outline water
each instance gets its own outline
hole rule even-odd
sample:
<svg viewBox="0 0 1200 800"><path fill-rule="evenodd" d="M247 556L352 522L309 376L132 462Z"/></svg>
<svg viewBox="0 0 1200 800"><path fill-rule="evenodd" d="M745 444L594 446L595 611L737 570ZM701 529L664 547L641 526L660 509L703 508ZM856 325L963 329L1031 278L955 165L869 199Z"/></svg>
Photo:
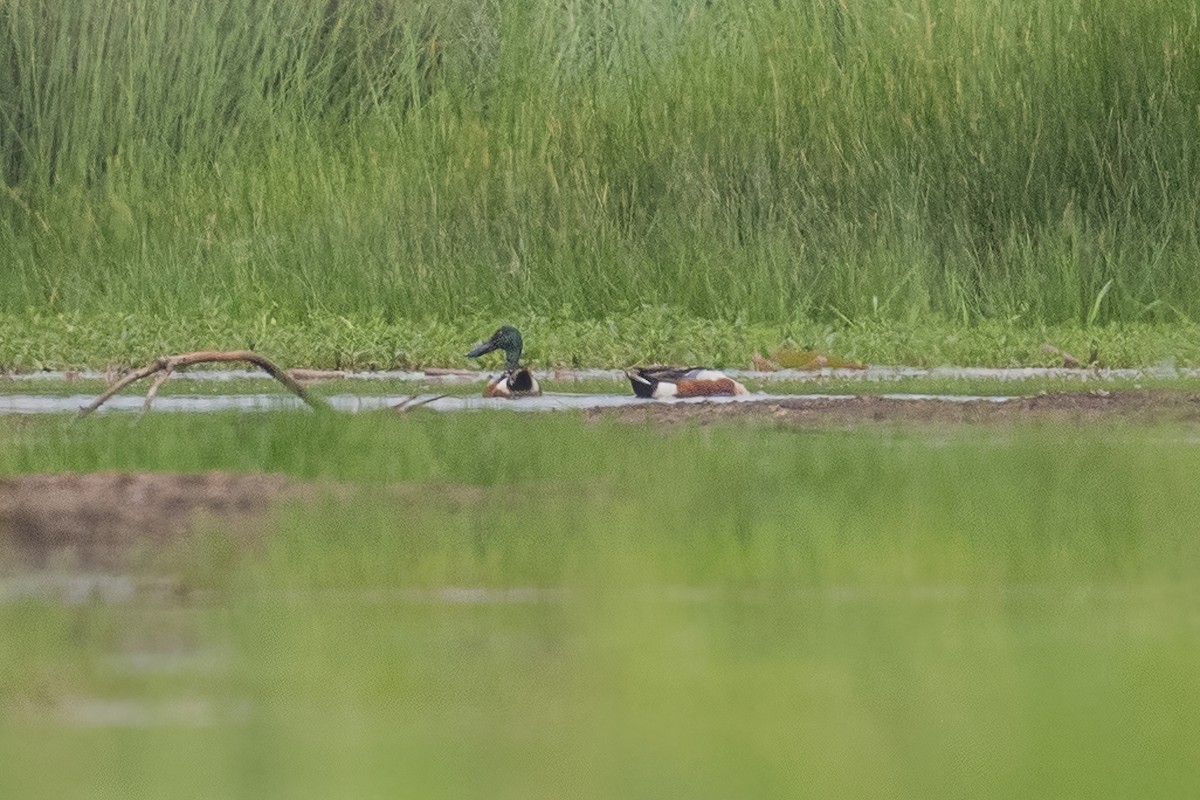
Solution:
<svg viewBox="0 0 1200 800"><path fill-rule="evenodd" d="M546 393L541 396L509 399L472 396L440 396L435 394L368 396L341 394L325 398L332 408L340 412L355 413L377 411L398 407L419 407L441 412L490 410L535 411L561 411L669 403L711 403L715 404L790 400L823 401L845 401L857 396L849 394L772 394L759 392L735 397L722 397L646 400L629 395L566 393ZM153 403L153 412L196 413L227 411L275 411L307 408L302 401L290 395L261 393L197 396L178 395L159 397ZM95 398L91 395L56 396L44 395L2 395L0 399L0 415L76 413ZM937 400L957 403L978 401L1005 402L1016 398L1012 396L990 396L943 394L882 394L882 398L894 400ZM113 412L141 412L145 398L135 395L119 395L108 400L96 413Z"/></svg>
<svg viewBox="0 0 1200 800"><path fill-rule="evenodd" d="M941 367L930 368L874 366L864 370L843 369L759 371L725 370L727 374L740 380L767 383L783 381L820 383L832 379L845 382L884 383L919 378L981 380L1004 382L1053 379L1095 384L1151 378L1200 379L1200 368L1177 368L1171 362L1144 369L1081 369L1030 367L1009 368ZM436 394L366 396L344 393L325 398L335 410L350 413L376 411L403 405L419 404L434 411L467 411L497 409L524 411L578 410L642 404L648 402L708 402L717 403L798 399L814 401L851 399L851 394L776 394L760 392L748 396L657 401L642 400L627 394L593 394L561 392L534 398L506 399L460 396L440 397ZM233 393L217 395L167 395L155 399L152 410L159 412L273 411L303 407L301 401L279 390L259 393ZM429 385L467 386L485 382L494 372L460 370L394 371L334 372L328 376L347 382L405 381ZM15 394L0 395L0 414L56 414L76 412L95 398L95 394L66 396ZM267 380L265 373L255 370L211 370L193 369L174 373L171 382L185 381L216 383L252 379ZM103 372L42 372L2 376L0 384L14 388L23 382L46 381L105 380ZM624 380L624 371L608 369L544 370L545 377L560 381L583 380ZM880 395L893 400L938 400L948 402L994 401L1005 402L1013 396L987 397L974 395L898 393ZM140 412L144 401L136 386L129 393L111 398L99 411Z"/></svg>

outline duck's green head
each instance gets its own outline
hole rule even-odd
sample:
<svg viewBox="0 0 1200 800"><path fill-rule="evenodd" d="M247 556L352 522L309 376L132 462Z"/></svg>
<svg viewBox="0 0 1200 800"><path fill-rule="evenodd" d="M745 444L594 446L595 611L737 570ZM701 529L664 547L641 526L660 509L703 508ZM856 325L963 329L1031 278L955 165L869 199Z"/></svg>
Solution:
<svg viewBox="0 0 1200 800"><path fill-rule="evenodd" d="M496 330L488 340L480 344L468 353L467 357L475 358L496 350L503 350L506 354L506 368L515 369L518 365L523 346L522 336L515 327L505 325Z"/></svg>

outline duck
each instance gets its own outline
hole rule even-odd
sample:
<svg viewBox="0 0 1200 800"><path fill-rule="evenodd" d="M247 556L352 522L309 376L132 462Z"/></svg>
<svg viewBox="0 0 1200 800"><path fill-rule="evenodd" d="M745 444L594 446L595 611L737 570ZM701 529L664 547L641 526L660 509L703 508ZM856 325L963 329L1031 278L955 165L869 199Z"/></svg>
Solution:
<svg viewBox="0 0 1200 800"><path fill-rule="evenodd" d="M512 325L504 325L497 329L490 338L478 345L467 354L467 358L477 358L487 353L497 350L503 350L506 355L505 370L498 376L490 379L484 390L483 397L504 397L541 396L541 389L539 383L528 368L520 365L519 361L523 347L522 334Z"/></svg>
<svg viewBox="0 0 1200 800"><path fill-rule="evenodd" d="M674 397L701 397L723 395L744 395L749 393L743 384L730 378L721 371L705 367L652 366L625 370L630 381L635 395L640 398L659 399Z"/></svg>

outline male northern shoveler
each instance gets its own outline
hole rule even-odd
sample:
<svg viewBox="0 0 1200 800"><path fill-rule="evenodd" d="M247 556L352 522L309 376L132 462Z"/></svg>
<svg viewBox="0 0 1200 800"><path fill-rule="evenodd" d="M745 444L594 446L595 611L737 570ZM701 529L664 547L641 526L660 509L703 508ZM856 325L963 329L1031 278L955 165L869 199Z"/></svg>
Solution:
<svg viewBox="0 0 1200 800"><path fill-rule="evenodd" d="M721 395L737 395L748 394L747 389L740 383L730 378L720 371L702 367L668 367L657 366L631 369L626 371L635 395L642 398L697 397Z"/></svg>
<svg viewBox="0 0 1200 800"><path fill-rule="evenodd" d="M516 328L506 325L496 330L488 340L480 344L468 353L466 357L475 358L498 349L506 353L505 372L489 381L483 393L485 397L537 396L541 394L540 386L528 368L520 366L519 361L523 346L522 336Z"/></svg>

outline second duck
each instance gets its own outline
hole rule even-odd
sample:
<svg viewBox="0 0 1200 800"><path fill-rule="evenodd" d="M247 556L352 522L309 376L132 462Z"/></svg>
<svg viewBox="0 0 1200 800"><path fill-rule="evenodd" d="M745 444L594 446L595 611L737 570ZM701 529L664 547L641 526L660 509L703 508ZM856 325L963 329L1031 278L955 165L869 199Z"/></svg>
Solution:
<svg viewBox="0 0 1200 800"><path fill-rule="evenodd" d="M641 368L633 368L626 371L636 397L659 399L674 397L696 397L730 395L743 395L749 393L745 386L717 370L701 367L673 367L656 366Z"/></svg>

